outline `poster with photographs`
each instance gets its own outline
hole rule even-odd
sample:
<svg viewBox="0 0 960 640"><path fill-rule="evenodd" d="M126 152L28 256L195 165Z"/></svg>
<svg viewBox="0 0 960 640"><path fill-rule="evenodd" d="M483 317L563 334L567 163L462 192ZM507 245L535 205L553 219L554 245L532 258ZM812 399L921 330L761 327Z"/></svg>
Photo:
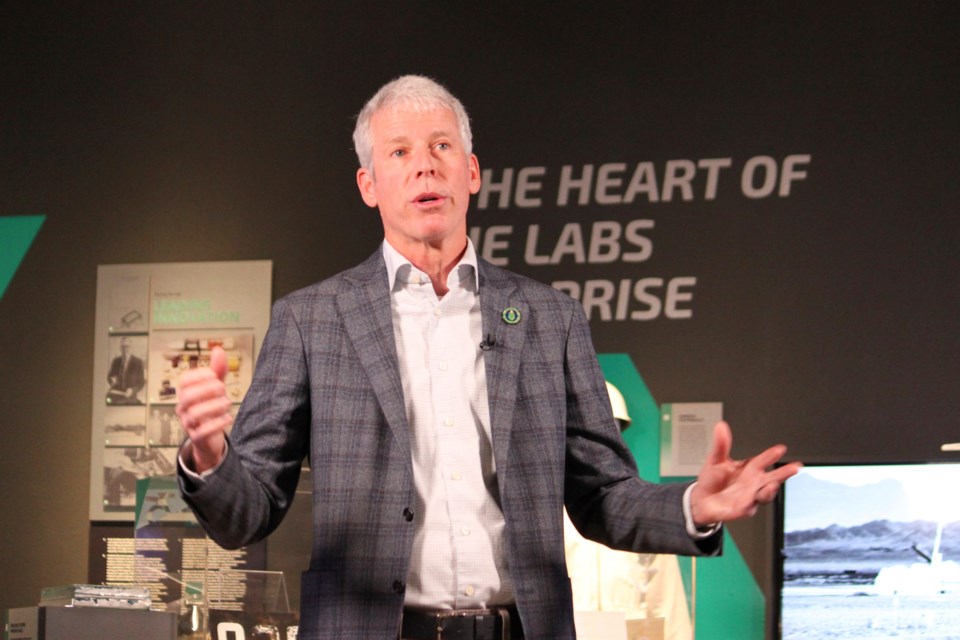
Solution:
<svg viewBox="0 0 960 640"><path fill-rule="evenodd" d="M143 405L145 400L147 349L147 336L122 335L109 337L109 365L106 376L105 403L112 406Z"/></svg>
<svg viewBox="0 0 960 640"><path fill-rule="evenodd" d="M142 446L146 445L146 408L142 406L117 406L108 408L105 413L104 436L104 445L111 447L121 447Z"/></svg>
<svg viewBox="0 0 960 640"><path fill-rule="evenodd" d="M250 385L252 378L254 337L252 333L212 332L190 332L156 331L150 337L150 354L149 397L151 403L176 403L178 399L179 378L181 374L192 369L209 366L211 351L216 347L222 348L226 354L227 368L224 380L228 397L234 402L240 402Z"/></svg>
<svg viewBox="0 0 960 640"><path fill-rule="evenodd" d="M146 274L130 273L121 276L113 282L109 292L109 324L108 329L111 334L130 333L144 333L148 330L149 279Z"/></svg>
<svg viewBox="0 0 960 640"><path fill-rule="evenodd" d="M94 368L94 399L91 435L90 520L132 521L136 504L136 480L174 474L178 448L186 437L175 411L181 375L188 370L209 365L212 350L218 346L226 352L226 384L234 416L250 385L257 351L270 321L272 262L266 261L124 265L103 265L98 268Z"/></svg>
<svg viewBox="0 0 960 640"><path fill-rule="evenodd" d="M150 477L175 474L176 448L138 447L125 447L123 448L104 448L103 453L103 481L102 504L106 510L121 508L132 509L136 503L136 480Z"/></svg>
<svg viewBox="0 0 960 640"><path fill-rule="evenodd" d="M170 405L151 405L147 422L147 441L150 446L178 446L185 436L174 406Z"/></svg>

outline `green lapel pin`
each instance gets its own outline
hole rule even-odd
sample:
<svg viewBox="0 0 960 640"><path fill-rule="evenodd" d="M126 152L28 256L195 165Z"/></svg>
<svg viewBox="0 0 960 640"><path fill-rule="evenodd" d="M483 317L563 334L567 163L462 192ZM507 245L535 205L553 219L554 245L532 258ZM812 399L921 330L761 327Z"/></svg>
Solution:
<svg viewBox="0 0 960 640"><path fill-rule="evenodd" d="M521 313L517 308L513 307L509 307L504 309L501 316L504 322L511 325L514 325L519 323L521 319Z"/></svg>

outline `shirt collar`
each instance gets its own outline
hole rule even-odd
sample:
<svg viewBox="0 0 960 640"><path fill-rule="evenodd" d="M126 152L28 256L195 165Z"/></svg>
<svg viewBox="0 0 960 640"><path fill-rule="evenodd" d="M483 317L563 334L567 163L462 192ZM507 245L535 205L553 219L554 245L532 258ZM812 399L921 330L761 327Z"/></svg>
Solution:
<svg viewBox="0 0 960 640"><path fill-rule="evenodd" d="M384 240L382 246L383 255L387 269L389 289L393 292L407 284L410 274L414 272L427 277L386 240ZM477 258L474 246L468 236L466 251L448 277L447 286L452 288L462 282L466 283L467 288L479 294L479 283Z"/></svg>

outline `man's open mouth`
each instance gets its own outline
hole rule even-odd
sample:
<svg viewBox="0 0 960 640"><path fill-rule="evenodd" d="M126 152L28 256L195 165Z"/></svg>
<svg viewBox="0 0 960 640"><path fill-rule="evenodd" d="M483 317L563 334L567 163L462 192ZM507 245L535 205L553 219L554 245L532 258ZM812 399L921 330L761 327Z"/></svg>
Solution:
<svg viewBox="0 0 960 640"><path fill-rule="evenodd" d="M414 199L414 202L418 204L429 204L433 202L437 202L443 199L442 195L435 193L425 193L421 194Z"/></svg>

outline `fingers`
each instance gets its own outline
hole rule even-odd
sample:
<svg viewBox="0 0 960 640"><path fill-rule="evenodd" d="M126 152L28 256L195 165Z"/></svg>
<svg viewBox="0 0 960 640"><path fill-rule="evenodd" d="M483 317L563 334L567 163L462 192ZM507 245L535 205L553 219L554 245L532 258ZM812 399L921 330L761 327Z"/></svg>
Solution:
<svg viewBox="0 0 960 640"><path fill-rule="evenodd" d="M226 395L226 386L212 368L199 368L185 372L180 378L179 397L176 412L187 435L195 442L226 428L233 422L229 414L232 403ZM221 349L221 356L225 357Z"/></svg>
<svg viewBox="0 0 960 640"><path fill-rule="evenodd" d="M786 453L786 447L782 445L776 445L749 460L748 463L759 476L764 484L774 483L778 486L797 473L802 466L801 462L794 462L770 469Z"/></svg>
<svg viewBox="0 0 960 640"><path fill-rule="evenodd" d="M179 383L181 391L191 386L196 383L208 380L221 380L210 367L198 367L200 368L190 369L182 373L179 378Z"/></svg>
<svg viewBox="0 0 960 640"><path fill-rule="evenodd" d="M712 444L709 452L706 458L706 464L719 464L728 461L732 447L732 434L729 426L725 421L721 421L716 424L714 428Z"/></svg>
<svg viewBox="0 0 960 640"><path fill-rule="evenodd" d="M225 385L210 369L192 376L184 382L181 376L180 397L176 411L185 432L193 445L191 455L192 463L186 463L199 473L216 466L221 459L224 449L225 434L232 426L233 418L229 411L232 404L225 394Z"/></svg>
<svg viewBox="0 0 960 640"><path fill-rule="evenodd" d="M771 482L761 487L757 492L755 498L755 502L758 504L768 504L775 498L782 484L778 482Z"/></svg>
<svg viewBox="0 0 960 640"><path fill-rule="evenodd" d="M756 492L755 499L758 504L766 504L773 501L784 482L789 478L796 474L803 465L798 462L793 462L764 473L761 487Z"/></svg>
<svg viewBox="0 0 960 640"><path fill-rule="evenodd" d="M180 376L176 412L183 428L193 445L190 455L194 471L201 472L215 467L219 463L224 451L225 435L232 425L234 419L230 413L232 403L226 394L226 386L224 382L227 369L226 355L222 348L215 346L211 353L211 366L188 370Z"/></svg>
<svg viewBox="0 0 960 640"><path fill-rule="evenodd" d="M798 473L803 466L801 462L791 462L768 472L768 477L773 480L781 484L789 478Z"/></svg>
<svg viewBox="0 0 960 640"><path fill-rule="evenodd" d="M226 400L225 385L208 369L203 371L207 375L194 375L189 377L185 373L181 378L177 408L178 415L192 413L198 406L210 401L220 399ZM201 373L201 369L187 373Z"/></svg>
<svg viewBox="0 0 960 640"><path fill-rule="evenodd" d="M193 437L193 435L202 436L209 433L212 428L223 425L232 421L229 411L232 404L226 397L220 396L195 403L178 411L178 415L185 430Z"/></svg>
<svg viewBox="0 0 960 640"><path fill-rule="evenodd" d="M187 430L191 440L197 448L205 451L209 450L212 453L218 453L222 448L222 437L232 425L233 421L233 417L228 413L192 423L192 428Z"/></svg>
<svg viewBox="0 0 960 640"><path fill-rule="evenodd" d="M733 460L730 456L732 445L732 434L727 422L720 421L714 428L712 444L691 496L691 504L695 522L711 522L732 520L755 515L761 505L771 502L776 496L783 482L798 472L802 464L796 461L771 469L787 452L785 445L776 445L765 450L756 456L743 460Z"/></svg>
<svg viewBox="0 0 960 640"><path fill-rule="evenodd" d="M771 466L783 457L787 450L786 446L782 445L776 445L767 449L750 459L748 463L755 468L760 469L766 469Z"/></svg>
<svg viewBox="0 0 960 640"><path fill-rule="evenodd" d="M227 369L227 358L225 352L222 347L217 346L212 349L210 359L210 367L213 372L221 381L225 380Z"/></svg>

